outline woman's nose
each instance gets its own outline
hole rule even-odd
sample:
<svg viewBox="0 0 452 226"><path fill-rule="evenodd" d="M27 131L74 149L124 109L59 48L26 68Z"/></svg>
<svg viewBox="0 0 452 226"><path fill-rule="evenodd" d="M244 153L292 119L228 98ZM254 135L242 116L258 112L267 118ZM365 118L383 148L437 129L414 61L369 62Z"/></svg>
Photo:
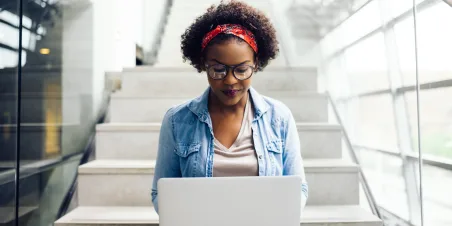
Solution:
<svg viewBox="0 0 452 226"><path fill-rule="evenodd" d="M224 83L228 85L236 84L238 81L233 74L233 70L231 69L229 69L225 78L224 79Z"/></svg>

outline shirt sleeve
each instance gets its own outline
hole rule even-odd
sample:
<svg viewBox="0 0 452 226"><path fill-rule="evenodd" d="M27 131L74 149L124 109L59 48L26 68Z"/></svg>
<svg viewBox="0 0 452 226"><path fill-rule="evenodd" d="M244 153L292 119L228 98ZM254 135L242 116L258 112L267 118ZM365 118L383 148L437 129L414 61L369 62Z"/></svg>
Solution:
<svg viewBox="0 0 452 226"><path fill-rule="evenodd" d="M302 207L303 209L308 198L308 184L306 179L300 147L300 142L297 127L292 113L290 113L288 120L285 127L285 134L286 134L285 138L283 156L283 175L299 175L302 179L301 189L302 193Z"/></svg>
<svg viewBox="0 0 452 226"><path fill-rule="evenodd" d="M175 154L175 150L176 146L173 132L172 111L171 108L165 115L160 129L158 149L156 164L155 166L153 182L151 195L153 204L156 211L158 214L158 181L160 178L175 177L181 177L181 173L179 165L179 157Z"/></svg>

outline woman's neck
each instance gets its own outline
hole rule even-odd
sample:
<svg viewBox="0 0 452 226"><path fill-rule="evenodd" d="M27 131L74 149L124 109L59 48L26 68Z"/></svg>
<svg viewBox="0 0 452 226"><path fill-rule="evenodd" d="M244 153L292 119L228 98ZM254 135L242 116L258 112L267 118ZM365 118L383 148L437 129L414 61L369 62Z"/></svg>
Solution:
<svg viewBox="0 0 452 226"><path fill-rule="evenodd" d="M247 93L244 97L241 98L237 104L230 106L225 105L217 98L213 92L210 92L209 97L208 103L209 105L209 111L212 112L219 113L224 115L228 115L243 114L244 109L249 97Z"/></svg>

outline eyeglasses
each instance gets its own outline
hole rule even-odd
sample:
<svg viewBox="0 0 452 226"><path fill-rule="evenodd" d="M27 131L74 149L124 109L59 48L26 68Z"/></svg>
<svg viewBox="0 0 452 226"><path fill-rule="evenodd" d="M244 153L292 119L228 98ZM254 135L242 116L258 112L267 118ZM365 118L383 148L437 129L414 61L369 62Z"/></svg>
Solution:
<svg viewBox="0 0 452 226"><path fill-rule="evenodd" d="M224 79L227 75L230 69L232 69L234 77L239 80L244 80L248 79L252 76L255 69L255 67L253 66L247 65L245 64L233 66L229 66L220 64L215 64L213 65L206 65L207 70L207 74L214 80L220 80Z"/></svg>

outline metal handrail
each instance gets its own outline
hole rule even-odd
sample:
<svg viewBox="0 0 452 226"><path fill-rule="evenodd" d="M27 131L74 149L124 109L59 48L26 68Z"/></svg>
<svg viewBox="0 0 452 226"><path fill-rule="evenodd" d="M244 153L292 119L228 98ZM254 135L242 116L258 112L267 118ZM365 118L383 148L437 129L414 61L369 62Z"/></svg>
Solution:
<svg viewBox="0 0 452 226"><path fill-rule="evenodd" d="M160 48L161 43L164 33L165 29L169 16L173 2L173 0L166 0L165 2L164 11L160 19L159 24L160 25L157 31L156 32L155 37L153 41L151 52L149 54L145 54L145 64L154 65L156 62Z"/></svg>
<svg viewBox="0 0 452 226"><path fill-rule="evenodd" d="M351 156L354 163L358 165L358 168L360 180L363 186L364 191L368 201L371 209L373 213L381 219L381 214L378 207L367 180L362 169L360 162L357 156L349 137L338 111L337 107L334 102L329 92L327 90L326 94L329 101L331 105L337 120L340 126L347 146Z"/></svg>

